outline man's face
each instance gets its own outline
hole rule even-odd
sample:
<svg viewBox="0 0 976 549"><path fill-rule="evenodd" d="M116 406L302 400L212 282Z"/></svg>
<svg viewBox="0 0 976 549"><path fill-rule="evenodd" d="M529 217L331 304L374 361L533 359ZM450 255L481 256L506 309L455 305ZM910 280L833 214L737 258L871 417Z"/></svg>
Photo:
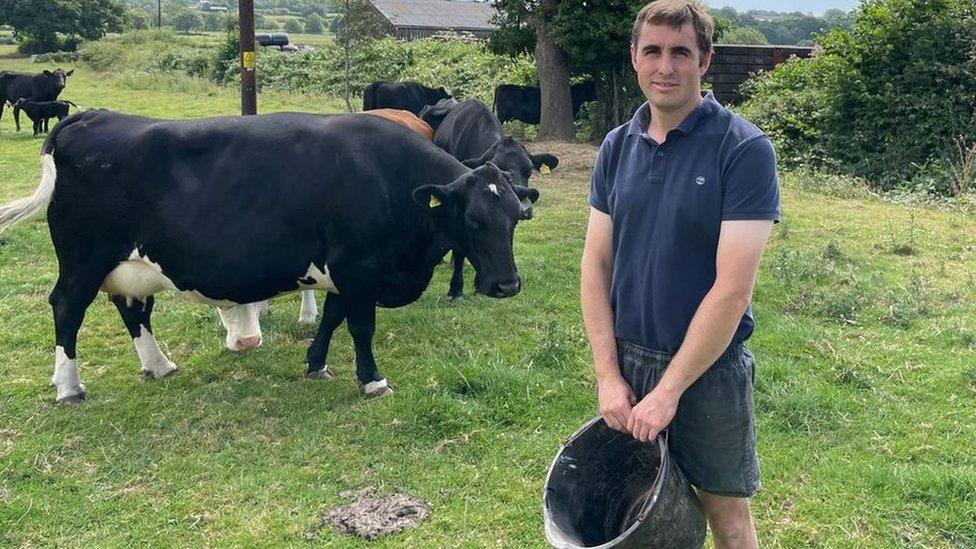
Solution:
<svg viewBox="0 0 976 549"><path fill-rule="evenodd" d="M643 27L637 46L631 46L631 59L642 91L652 106L659 110L670 111L679 111L697 104L700 99L701 87L700 80L709 67L711 53L702 54L698 48L694 28L689 24L683 24L679 30L667 25L647 25Z"/></svg>

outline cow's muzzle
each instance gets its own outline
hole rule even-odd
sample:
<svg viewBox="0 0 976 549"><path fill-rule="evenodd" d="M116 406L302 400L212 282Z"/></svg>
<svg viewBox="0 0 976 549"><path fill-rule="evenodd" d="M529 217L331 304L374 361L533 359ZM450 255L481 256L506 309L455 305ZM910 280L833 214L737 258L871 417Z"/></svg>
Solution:
<svg viewBox="0 0 976 549"><path fill-rule="evenodd" d="M507 280L493 283L487 295L496 298L503 298L515 296L521 291L521 279L517 276Z"/></svg>

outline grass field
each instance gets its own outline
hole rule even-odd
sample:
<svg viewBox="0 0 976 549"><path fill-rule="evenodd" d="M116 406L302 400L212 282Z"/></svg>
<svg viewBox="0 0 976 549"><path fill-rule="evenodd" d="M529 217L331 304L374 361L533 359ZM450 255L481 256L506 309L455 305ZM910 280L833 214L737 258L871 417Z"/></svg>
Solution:
<svg viewBox="0 0 976 549"><path fill-rule="evenodd" d="M425 297L407 308L379 311L375 349L380 368L399 391L391 397L364 401L356 387L350 337L338 330L329 362L339 375L330 383L302 379L305 341L313 332L297 324L298 296L277 300L264 324L264 347L244 355L225 351L215 311L169 294L158 297L154 326L162 348L181 368L181 375L153 382L140 381L138 359L114 307L101 296L90 309L79 339L79 361L90 399L80 406L58 407L48 383L52 366L53 328L47 297L58 271L43 216L0 235L0 546L301 545L323 509L344 501L339 492L369 486L412 494L432 502L432 515L419 528L368 544L322 528L311 543L342 547L543 547L539 497L546 469L561 440L596 411L591 369L578 306L578 268L586 216L586 185L595 150L591 145L532 145L559 154L560 168L535 180L542 193L534 219L517 230L516 254L525 285L521 295L502 301L470 296L453 304L444 298L450 269L440 267ZM753 503L763 547L976 547L976 326L972 213L886 202L844 182L814 174L794 173L783 175L784 220L776 229L760 273L755 300L758 331L749 344L757 356L757 412L764 487ZM237 92L186 78L97 75L79 65L63 96L83 105L172 118L234 113L238 108ZM38 185L40 140L14 131L8 114L0 123L0 204L28 194ZM278 94L259 97L259 110L334 111L340 106L330 98ZM0 69L39 70L34 64L0 61Z"/></svg>

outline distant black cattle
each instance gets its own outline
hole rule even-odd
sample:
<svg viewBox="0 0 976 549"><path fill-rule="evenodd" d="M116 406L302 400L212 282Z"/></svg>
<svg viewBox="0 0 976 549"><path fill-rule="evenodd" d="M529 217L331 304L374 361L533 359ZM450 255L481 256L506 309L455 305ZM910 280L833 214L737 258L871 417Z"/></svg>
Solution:
<svg viewBox="0 0 976 549"><path fill-rule="evenodd" d="M44 102L31 101L26 98L21 98L16 101L13 106L15 119L19 118L19 112L22 111L33 121L33 135L35 136L42 132L48 132L48 121L52 118L56 118L60 121L67 117L69 113L69 106L73 106L78 107L73 102L64 100L54 101L42 101Z"/></svg>
<svg viewBox="0 0 976 549"><path fill-rule="evenodd" d="M517 140L503 134L501 123L484 103L475 99L468 99L463 101L443 100L434 106L426 107L421 114L422 119L435 129L433 143L449 153L470 168L476 168L490 162L502 169L513 184L519 187L528 186L533 170L550 170L558 166L559 158L550 154L532 154ZM452 298L460 297L463 292L463 264L465 257L463 250L455 249L453 253L454 268L448 295ZM522 218L527 219L532 217L531 203L524 202Z"/></svg>
<svg viewBox="0 0 976 549"><path fill-rule="evenodd" d="M541 115L541 93L539 87L504 84L496 87L494 97L494 109L500 121L518 120L531 124L539 124ZM590 81L580 84L575 84L571 86L572 111L574 119L578 118L581 106L584 102L596 101L596 85Z"/></svg>
<svg viewBox="0 0 976 549"><path fill-rule="evenodd" d="M398 307L416 301L428 285L435 269L449 249L461 246L472 258L480 291L494 298L515 296L522 289L512 249L513 233L521 216L520 202L535 202L539 191L512 185L492 163L472 170L413 131L391 120L361 114L332 116L292 113L170 121L92 110L73 115L53 128L41 151L42 179L34 195L0 207L0 231L47 208L48 226L59 265L59 276L49 299L54 311L55 363L52 380L59 403L82 401L87 390L79 377L75 344L86 310L101 290L112 298L133 341L145 374L158 379L177 370L158 345L150 322L156 292L176 289L193 300L217 305L224 314L248 309L256 314L233 315L236 328L247 328L246 319L256 320L259 301L289 292L315 288L329 290L318 331L306 354L310 377L331 378L326 359L333 332L346 320L355 348L357 378L366 395L381 395L393 391L377 369L372 347L377 306ZM242 339L261 336L240 331Z"/></svg>
<svg viewBox="0 0 976 549"><path fill-rule="evenodd" d="M66 85L67 77L73 74L73 70L66 72L59 68L54 71L45 70L40 73L29 73L9 71L0 71L0 118L2 118L4 104L8 101L12 106L18 99L27 98L32 101L55 101ZM19 111L15 110L14 115L16 130L20 132Z"/></svg>
<svg viewBox="0 0 976 549"><path fill-rule="evenodd" d="M437 88L430 88L415 82L404 82L394 83L375 81L363 90L363 110L370 110L382 108L388 108L404 110L417 114L426 106L436 104L439 100L451 98L451 94L442 86Z"/></svg>

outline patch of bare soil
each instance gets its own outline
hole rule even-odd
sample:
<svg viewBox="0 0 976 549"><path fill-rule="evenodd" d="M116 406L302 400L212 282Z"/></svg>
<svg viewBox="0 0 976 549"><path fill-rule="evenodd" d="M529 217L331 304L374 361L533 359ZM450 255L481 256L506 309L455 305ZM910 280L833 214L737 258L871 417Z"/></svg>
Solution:
<svg viewBox="0 0 976 549"><path fill-rule="evenodd" d="M305 535L309 539L314 538L318 530L324 527L334 527L340 534L374 540L382 536L393 534L416 527L427 518L430 512L430 503L399 492L389 495L379 495L375 488L369 487L360 490L343 492L339 495L346 499L353 499L352 503L330 508L321 515L319 524L312 526Z"/></svg>

